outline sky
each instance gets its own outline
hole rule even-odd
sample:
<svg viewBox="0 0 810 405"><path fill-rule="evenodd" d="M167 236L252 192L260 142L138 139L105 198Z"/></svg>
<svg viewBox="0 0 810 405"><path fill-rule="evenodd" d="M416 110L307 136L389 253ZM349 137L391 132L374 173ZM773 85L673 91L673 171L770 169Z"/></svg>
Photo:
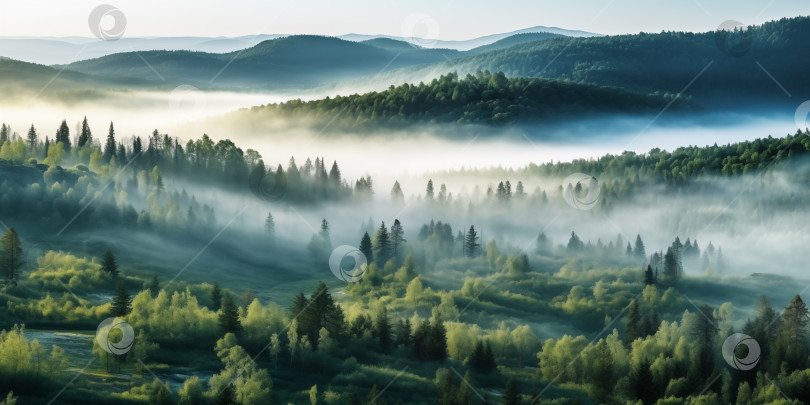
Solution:
<svg viewBox="0 0 810 405"><path fill-rule="evenodd" d="M412 0L404 1L374 0L298 0L294 1L248 0L223 1L219 0L138 0L109 0L106 4L117 7L126 18L126 37L185 36L228 37L257 34L304 34L337 35L351 33L405 36L429 36L433 39L460 40L540 25L608 34L659 32L663 30L692 31L711 31L725 21L734 20L747 24L757 24L779 18L810 14L810 1L804 0L560 0ZM93 37L88 22L91 11L105 2L96 0L51 1L29 0L25 2L0 0L0 36L64 37L69 36ZM108 26L115 24L111 16L101 21Z"/></svg>

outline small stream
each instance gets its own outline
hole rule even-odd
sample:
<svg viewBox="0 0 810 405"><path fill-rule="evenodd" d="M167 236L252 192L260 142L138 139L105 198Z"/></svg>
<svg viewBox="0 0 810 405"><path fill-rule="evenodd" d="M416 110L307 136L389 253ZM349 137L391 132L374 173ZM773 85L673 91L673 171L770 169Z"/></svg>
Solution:
<svg viewBox="0 0 810 405"><path fill-rule="evenodd" d="M52 330L42 329L25 329L25 335L28 340L37 340L49 353L53 345L61 347L69 358L70 367L81 369L87 366L93 355L92 350L95 333L90 331ZM174 391L180 389L186 379L192 376L197 376L205 384L216 371L210 370L194 370L184 367L177 367L170 370L152 370L157 377L164 382L168 382ZM132 380L133 375L110 373L117 378ZM152 376L149 371L144 370L144 381L152 381Z"/></svg>

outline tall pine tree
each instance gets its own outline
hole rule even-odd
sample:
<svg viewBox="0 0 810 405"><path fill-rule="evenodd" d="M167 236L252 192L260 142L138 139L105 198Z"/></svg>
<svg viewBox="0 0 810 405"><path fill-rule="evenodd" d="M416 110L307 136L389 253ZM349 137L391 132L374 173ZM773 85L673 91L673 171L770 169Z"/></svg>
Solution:
<svg viewBox="0 0 810 405"><path fill-rule="evenodd" d="M16 272L24 263L22 246L18 235L14 227L9 227L0 239L0 267L6 276L7 280L14 282L16 279Z"/></svg>
<svg viewBox="0 0 810 405"><path fill-rule="evenodd" d="M116 144L115 140L113 122L110 123L108 136L107 136L103 153L103 160L105 163L109 163L112 157L116 156Z"/></svg>

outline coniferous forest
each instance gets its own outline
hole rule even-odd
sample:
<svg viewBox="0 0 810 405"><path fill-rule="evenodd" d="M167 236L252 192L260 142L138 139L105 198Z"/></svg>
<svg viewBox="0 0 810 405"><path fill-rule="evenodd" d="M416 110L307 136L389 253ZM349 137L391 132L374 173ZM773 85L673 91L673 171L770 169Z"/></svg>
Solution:
<svg viewBox="0 0 810 405"><path fill-rule="evenodd" d="M750 26L730 20L705 32L676 32L663 22L661 34L626 32L619 20L605 34L540 26L496 34L476 27L480 35L468 40L441 39L431 15L411 14L402 21L403 35L231 35L190 36L137 34L139 13L101 4L89 14L90 37L14 34L0 42L0 147L0 404L236 404L385 405L572 404L810 404L810 278L806 273L810 195L810 136L803 70L808 44L800 40L810 19L792 11ZM218 5L205 12L225 12L236 6Z"/></svg>

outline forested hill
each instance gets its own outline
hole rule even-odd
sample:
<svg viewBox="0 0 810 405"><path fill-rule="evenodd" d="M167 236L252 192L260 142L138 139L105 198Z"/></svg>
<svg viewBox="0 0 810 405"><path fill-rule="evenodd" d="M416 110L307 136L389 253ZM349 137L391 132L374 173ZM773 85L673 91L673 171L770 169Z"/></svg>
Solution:
<svg viewBox="0 0 810 405"><path fill-rule="evenodd" d="M765 23L742 32L715 32L699 33L669 32L584 38L555 38L515 45L511 47L425 66L408 68L378 76L381 80L395 78L406 81L418 81L446 72L455 71L462 75L480 70L501 71L512 77L538 77L567 80L579 83L620 87L627 90L642 92L679 92L705 68L705 72L688 88L688 94L693 95L696 102L711 101L742 102L760 97L781 100L789 98L769 76L773 76L793 97L810 98L810 78L805 73L810 60L810 17L799 17Z"/></svg>
<svg viewBox="0 0 810 405"><path fill-rule="evenodd" d="M453 73L442 76L427 84L392 86L385 91L308 101L294 100L279 104L271 104L237 112L239 118L266 120L278 118L310 119L317 123L332 122L348 127L359 127L376 124L389 125L406 125L417 122L445 122L491 124L525 123L604 113L641 113L659 111L671 102L673 110L690 108L691 102L686 98L676 98L672 95L634 93L619 89L542 79L508 78L502 73L479 72L461 79Z"/></svg>

